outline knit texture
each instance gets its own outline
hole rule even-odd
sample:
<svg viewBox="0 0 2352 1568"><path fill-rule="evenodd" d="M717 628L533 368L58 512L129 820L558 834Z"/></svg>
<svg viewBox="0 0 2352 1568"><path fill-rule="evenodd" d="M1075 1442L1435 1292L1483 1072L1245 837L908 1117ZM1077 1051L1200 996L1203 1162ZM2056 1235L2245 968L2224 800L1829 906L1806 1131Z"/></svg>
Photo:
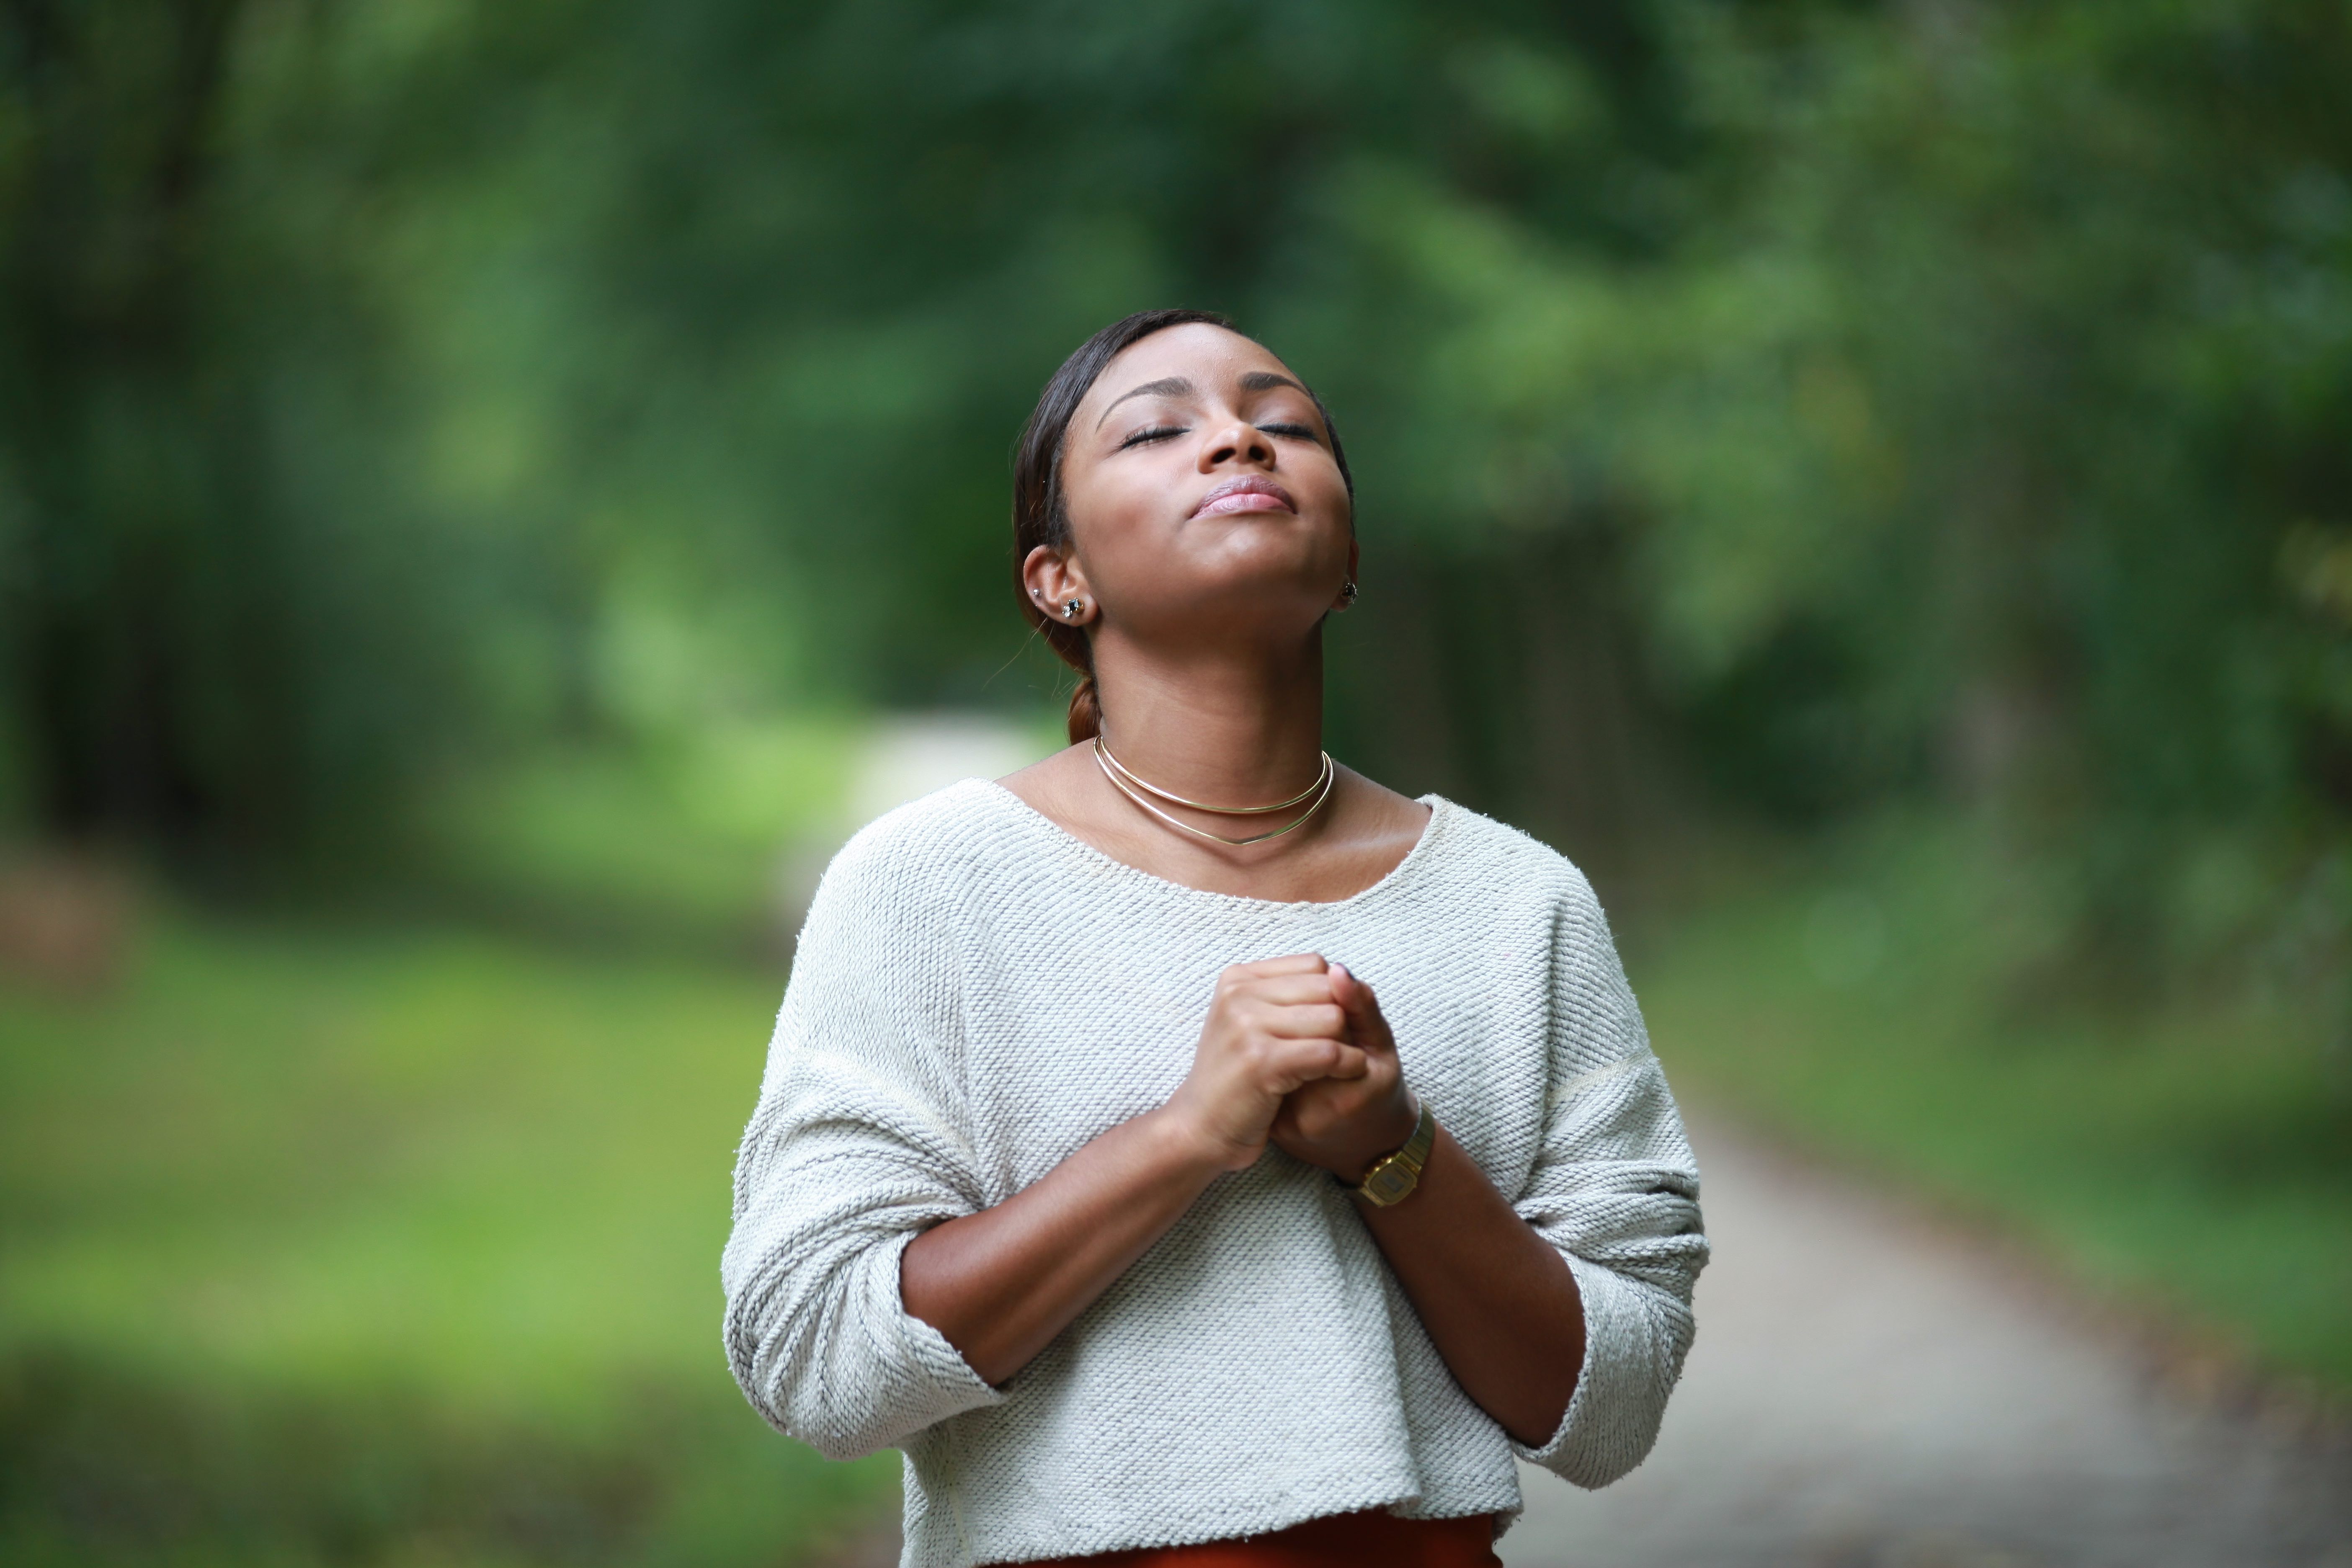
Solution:
<svg viewBox="0 0 2352 1568"><path fill-rule="evenodd" d="M1338 903L1279 903L1192 889L1111 860L994 784L974 779L898 809L861 832L831 864L810 910L736 1173L733 1230L722 1260L726 1346L738 1384L770 1423L838 1459L896 1445L905 1451L905 1558L910 1568L1024 1561L1257 1534L1324 1515L1380 1507L1408 1517L1517 1516L1516 1454L1586 1488L1616 1480L1647 1455L1693 1336L1692 1288L1706 1258L1695 1162L1591 887L1570 862L1523 835L1437 797L1419 844L1381 883ZM927 1226L1008 1199L1106 1130L1164 1103L1187 1074L1217 974L1229 964L1304 951L1345 963L1377 989L1409 1081L1499 1189L1571 1266L1586 1315L1587 1358L1561 1427L1538 1449L1515 1444L1454 1382L1352 1205L1328 1174L1276 1151L1213 1184L1178 1224L1007 1385L990 1387L900 1300L900 1253Z"/></svg>

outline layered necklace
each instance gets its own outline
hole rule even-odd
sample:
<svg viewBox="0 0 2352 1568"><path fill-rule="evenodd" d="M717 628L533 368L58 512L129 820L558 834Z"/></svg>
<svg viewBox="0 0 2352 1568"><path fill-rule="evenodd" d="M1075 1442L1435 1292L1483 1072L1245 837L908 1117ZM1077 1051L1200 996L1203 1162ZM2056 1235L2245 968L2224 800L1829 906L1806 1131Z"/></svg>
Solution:
<svg viewBox="0 0 2352 1568"><path fill-rule="evenodd" d="M1131 772L1112 755L1098 733L1092 743L1096 758L1107 779L1132 802L1164 823L1185 833L1228 847L1240 847L1268 841L1292 832L1308 821L1324 805L1335 781L1335 768L1328 752L1321 752L1318 777L1306 790L1286 801L1266 805L1234 807L1210 805L1187 799L1155 786ZM1178 806L1221 816L1265 816L1304 806L1296 819L1282 827L1254 836L1233 837L1202 830L1174 816L1145 798L1147 795Z"/></svg>

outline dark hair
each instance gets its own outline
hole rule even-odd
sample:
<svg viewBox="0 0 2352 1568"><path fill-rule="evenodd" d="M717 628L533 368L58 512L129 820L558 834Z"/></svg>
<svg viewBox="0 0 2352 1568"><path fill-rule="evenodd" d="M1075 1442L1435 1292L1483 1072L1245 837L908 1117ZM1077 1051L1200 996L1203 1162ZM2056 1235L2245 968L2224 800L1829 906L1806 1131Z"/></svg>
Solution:
<svg viewBox="0 0 2352 1568"><path fill-rule="evenodd" d="M1100 729L1101 716L1092 666L1090 639L1082 628L1055 618L1029 597L1023 570L1032 550L1066 545L1071 532L1058 468L1067 425L1108 362L1142 339L1171 327L1199 322L1238 332L1231 320L1215 312L1174 307L1137 312L1097 331L1068 357L1047 382L1024 429L1016 449L1013 481L1013 574L1015 595L1024 614L1062 660L1080 677L1068 704L1067 731L1073 744L1093 738ZM1309 391L1330 438L1333 456L1352 500L1352 479L1336 428L1319 397Z"/></svg>

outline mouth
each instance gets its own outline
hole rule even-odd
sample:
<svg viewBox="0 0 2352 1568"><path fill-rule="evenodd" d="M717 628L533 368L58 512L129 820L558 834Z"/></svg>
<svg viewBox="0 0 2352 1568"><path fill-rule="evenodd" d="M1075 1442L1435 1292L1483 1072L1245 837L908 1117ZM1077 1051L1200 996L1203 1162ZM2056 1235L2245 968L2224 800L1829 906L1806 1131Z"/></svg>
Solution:
<svg viewBox="0 0 2352 1568"><path fill-rule="evenodd" d="M1211 488L1196 505L1192 517L1270 510L1297 511L1296 504L1288 491L1277 482L1266 476L1254 475L1229 479Z"/></svg>

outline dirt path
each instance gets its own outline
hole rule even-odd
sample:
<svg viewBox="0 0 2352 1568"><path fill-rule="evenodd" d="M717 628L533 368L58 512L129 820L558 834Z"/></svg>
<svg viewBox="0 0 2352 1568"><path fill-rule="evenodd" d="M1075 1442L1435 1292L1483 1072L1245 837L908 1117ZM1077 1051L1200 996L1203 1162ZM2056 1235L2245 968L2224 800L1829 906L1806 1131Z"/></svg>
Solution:
<svg viewBox="0 0 2352 1568"><path fill-rule="evenodd" d="M1508 1568L2352 1568L2352 1453L2197 1403L2156 1380L2141 1345L1971 1239L1853 1184L1780 1156L1712 1118L1694 1121L1716 1258L1698 1288L1699 1338L1654 1455L1634 1476L1601 1493L1581 1493L1537 1470L1522 1474L1529 1508L1500 1549ZM913 727L877 746L868 810L954 778L965 747L988 773L1005 771L1003 736L982 758L972 733ZM896 1562L896 1525L883 1525L837 1568Z"/></svg>
<svg viewBox="0 0 2352 1568"><path fill-rule="evenodd" d="M1695 1121L1716 1259L1699 1285L1699 1337L1654 1455L1633 1477L1601 1493L1580 1493L1537 1471L1522 1475L1529 1509L1500 1550L1510 1568L1704 1568L1718 1564L1929 1565L2352 1565L2352 1468L2343 1449L2198 1405L2153 1378L2140 1346L1980 1246L1890 1202L1770 1152L1714 1120Z"/></svg>

